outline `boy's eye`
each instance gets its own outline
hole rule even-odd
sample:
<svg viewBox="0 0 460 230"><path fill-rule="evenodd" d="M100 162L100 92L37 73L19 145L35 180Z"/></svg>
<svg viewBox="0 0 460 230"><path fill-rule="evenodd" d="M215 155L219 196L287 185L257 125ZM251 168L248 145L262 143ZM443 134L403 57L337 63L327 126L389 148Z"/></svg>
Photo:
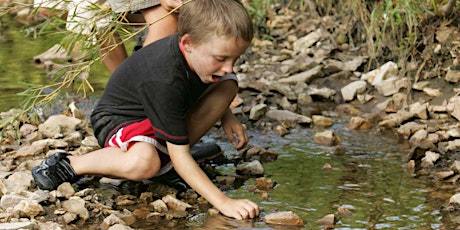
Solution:
<svg viewBox="0 0 460 230"><path fill-rule="evenodd" d="M226 58L224 57L215 57L215 58L217 61L222 62L226 60Z"/></svg>

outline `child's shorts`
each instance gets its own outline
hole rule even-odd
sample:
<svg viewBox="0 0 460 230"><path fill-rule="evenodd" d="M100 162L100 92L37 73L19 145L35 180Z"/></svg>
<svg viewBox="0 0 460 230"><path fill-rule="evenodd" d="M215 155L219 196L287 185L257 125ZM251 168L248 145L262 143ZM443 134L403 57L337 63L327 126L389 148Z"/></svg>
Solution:
<svg viewBox="0 0 460 230"><path fill-rule="evenodd" d="M166 141L159 139L155 137L153 127L151 124L149 119L145 119L138 122L131 123L121 128L113 135L109 138L107 143L106 143L105 147L119 147L122 151L126 151L133 145L137 142L144 142L149 143L155 146L159 155L161 163L161 168L157 176L164 174L168 171L173 167L170 159L168 153L166 146Z"/></svg>

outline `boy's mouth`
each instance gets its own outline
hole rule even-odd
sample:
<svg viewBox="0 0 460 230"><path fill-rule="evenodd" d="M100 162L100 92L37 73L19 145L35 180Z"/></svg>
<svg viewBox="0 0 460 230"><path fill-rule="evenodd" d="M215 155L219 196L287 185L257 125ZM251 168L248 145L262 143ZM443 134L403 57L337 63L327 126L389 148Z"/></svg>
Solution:
<svg viewBox="0 0 460 230"><path fill-rule="evenodd" d="M214 82L218 82L220 80L221 76L213 75L212 76L212 81Z"/></svg>

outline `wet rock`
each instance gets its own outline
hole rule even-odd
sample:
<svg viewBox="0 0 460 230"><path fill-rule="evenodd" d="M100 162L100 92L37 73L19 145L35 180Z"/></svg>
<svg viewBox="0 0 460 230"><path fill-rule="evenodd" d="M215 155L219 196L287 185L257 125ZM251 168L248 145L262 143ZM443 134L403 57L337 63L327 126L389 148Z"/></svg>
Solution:
<svg viewBox="0 0 460 230"><path fill-rule="evenodd" d="M168 207L164 201L160 199L154 201L149 205L152 206L155 211L158 212L164 212L168 211Z"/></svg>
<svg viewBox="0 0 460 230"><path fill-rule="evenodd" d="M362 130L369 129L372 127L372 123L368 119L362 118L364 117L354 116L356 117L352 117L347 125L347 129L348 128L352 130Z"/></svg>
<svg viewBox="0 0 460 230"><path fill-rule="evenodd" d="M305 225L303 221L298 215L291 211L281 211L283 212L278 212L267 214L267 215L263 217L263 221L268 224L281 225L285 225L300 226Z"/></svg>
<svg viewBox="0 0 460 230"><path fill-rule="evenodd" d="M236 179L234 176L216 176L216 181L218 184L228 186L233 185Z"/></svg>
<svg viewBox="0 0 460 230"><path fill-rule="evenodd" d="M253 175L255 176L264 174L264 169L262 165L259 160L253 160L255 161L248 162L244 162L244 163L237 166L236 171L238 174L245 175Z"/></svg>
<svg viewBox="0 0 460 230"><path fill-rule="evenodd" d="M276 184L276 182L272 179L271 179L264 177L259 177L261 178L256 178L256 185L258 189L269 190L269 189L273 189Z"/></svg>
<svg viewBox="0 0 460 230"><path fill-rule="evenodd" d="M352 211L345 207L338 207L338 216L344 217L348 217L353 215L353 212Z"/></svg>
<svg viewBox="0 0 460 230"><path fill-rule="evenodd" d="M165 204L172 210L177 210L184 211L188 208L192 208L193 207L189 204L179 200L175 198L170 195L168 195L162 198L162 199Z"/></svg>
<svg viewBox="0 0 460 230"><path fill-rule="evenodd" d="M105 218L104 219L100 225L101 228L103 229L107 229L112 226L118 224L122 224L120 225L125 226L126 224L123 220L116 215L115 214L111 214Z"/></svg>
<svg viewBox="0 0 460 230"><path fill-rule="evenodd" d="M343 141L342 140L341 138L335 135L335 133L330 130L325 130L325 131L317 133L314 136L313 141L317 144L329 146L339 145L338 144Z"/></svg>
<svg viewBox="0 0 460 230"><path fill-rule="evenodd" d="M323 229L334 229L335 219L335 215L333 214L329 214L318 220L317 222L323 226Z"/></svg>

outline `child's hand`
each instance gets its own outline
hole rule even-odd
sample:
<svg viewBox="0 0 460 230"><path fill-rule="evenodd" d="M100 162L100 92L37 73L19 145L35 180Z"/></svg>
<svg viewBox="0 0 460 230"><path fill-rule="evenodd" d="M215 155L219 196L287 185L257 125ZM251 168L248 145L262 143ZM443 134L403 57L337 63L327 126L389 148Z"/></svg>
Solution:
<svg viewBox="0 0 460 230"><path fill-rule="evenodd" d="M222 205L219 209L220 212L225 215L239 220L250 218L254 218L258 216L260 211L258 205L255 203L247 199L229 199L227 202Z"/></svg>
<svg viewBox="0 0 460 230"><path fill-rule="evenodd" d="M231 112L232 111L228 111L221 120L223 129L233 146L238 150L242 149L248 142L248 137L246 132L246 128L241 124Z"/></svg>

